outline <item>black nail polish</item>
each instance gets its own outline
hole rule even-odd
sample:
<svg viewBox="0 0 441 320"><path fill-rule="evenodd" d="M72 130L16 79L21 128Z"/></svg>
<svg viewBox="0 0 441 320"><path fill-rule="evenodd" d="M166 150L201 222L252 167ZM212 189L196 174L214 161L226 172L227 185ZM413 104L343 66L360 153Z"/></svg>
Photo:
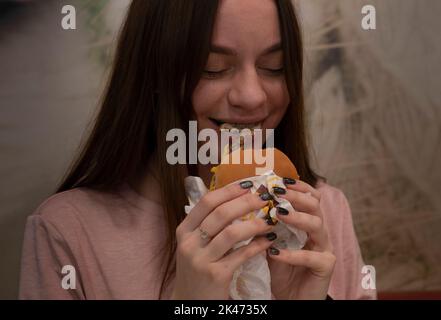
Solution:
<svg viewBox="0 0 441 320"><path fill-rule="evenodd" d="M286 189L279 187L274 187L273 190L274 193L277 194L281 195L286 194Z"/></svg>
<svg viewBox="0 0 441 320"><path fill-rule="evenodd" d="M268 201L273 199L273 197L267 192L260 194L260 198L264 201Z"/></svg>
<svg viewBox="0 0 441 320"><path fill-rule="evenodd" d="M270 247L269 250L269 254L272 255L277 255L281 252L276 248Z"/></svg>
<svg viewBox="0 0 441 320"><path fill-rule="evenodd" d="M242 181L244 182L240 182L240 187L243 189L248 189L252 187L253 185L252 181Z"/></svg>
<svg viewBox="0 0 441 320"><path fill-rule="evenodd" d="M275 224L272 219L271 217L270 217L266 219L266 222L267 224L272 226L275 225Z"/></svg>
<svg viewBox="0 0 441 320"><path fill-rule="evenodd" d="M287 178L283 178L283 182L286 184L290 185L294 185L296 182L296 180L295 179Z"/></svg>
<svg viewBox="0 0 441 320"><path fill-rule="evenodd" d="M288 215L289 213L289 211L284 208L281 207L277 207L277 210L278 214L283 215Z"/></svg>
<svg viewBox="0 0 441 320"><path fill-rule="evenodd" d="M276 239L277 238L277 234L273 232L266 234L266 238L270 241L272 241Z"/></svg>

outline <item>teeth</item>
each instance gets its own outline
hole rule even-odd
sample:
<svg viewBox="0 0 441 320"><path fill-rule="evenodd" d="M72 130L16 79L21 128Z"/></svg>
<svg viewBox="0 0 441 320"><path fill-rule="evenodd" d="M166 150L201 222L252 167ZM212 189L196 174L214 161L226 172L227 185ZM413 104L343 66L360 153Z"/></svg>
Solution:
<svg viewBox="0 0 441 320"><path fill-rule="evenodd" d="M229 130L236 129L240 131L240 132L245 129L248 129L252 131L252 132L256 129L261 129L261 123L247 124L241 124L227 123L223 123L220 128L225 130Z"/></svg>
<svg viewBox="0 0 441 320"><path fill-rule="evenodd" d="M227 144L224 149L224 155L230 153L239 148L243 148L245 143L245 136L254 136L254 130L259 129L263 128L262 127L261 123L243 124L225 123L220 126L220 130L230 131L234 129L238 130L237 134L240 136L240 139L236 141L231 144ZM248 129L248 132L243 130Z"/></svg>

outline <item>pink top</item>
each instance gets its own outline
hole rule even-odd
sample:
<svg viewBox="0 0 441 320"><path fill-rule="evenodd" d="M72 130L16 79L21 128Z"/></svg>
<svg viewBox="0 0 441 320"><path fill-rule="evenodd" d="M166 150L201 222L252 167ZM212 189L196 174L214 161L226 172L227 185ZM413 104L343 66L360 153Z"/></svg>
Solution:
<svg viewBox="0 0 441 320"><path fill-rule="evenodd" d="M104 193L85 188L79 188L53 195L40 205L34 213L27 219L22 256L19 299L158 299L163 270L160 251L166 235L166 229L162 206L158 203L141 196L126 185L115 193ZM353 226L350 208L347 199L340 190L322 182L317 185L322 195L321 205L337 260L328 294L334 299L376 299L376 290L364 290L361 285L363 275L361 271L363 263ZM62 272L62 268L67 265L75 267L76 289L63 289L62 283L63 277L72 276L72 271ZM166 290L164 298L170 298L173 281Z"/></svg>

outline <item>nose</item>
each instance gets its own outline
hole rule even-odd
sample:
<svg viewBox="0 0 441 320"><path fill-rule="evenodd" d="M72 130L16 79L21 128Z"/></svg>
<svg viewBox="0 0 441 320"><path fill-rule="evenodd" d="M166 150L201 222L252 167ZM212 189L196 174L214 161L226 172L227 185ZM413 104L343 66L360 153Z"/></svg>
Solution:
<svg viewBox="0 0 441 320"><path fill-rule="evenodd" d="M267 100L267 96L263 86L262 85L261 80L254 67L253 68L249 68L240 72L235 75L233 82L228 95L228 99L231 106L238 109L241 109L249 115L248 112L261 108Z"/></svg>

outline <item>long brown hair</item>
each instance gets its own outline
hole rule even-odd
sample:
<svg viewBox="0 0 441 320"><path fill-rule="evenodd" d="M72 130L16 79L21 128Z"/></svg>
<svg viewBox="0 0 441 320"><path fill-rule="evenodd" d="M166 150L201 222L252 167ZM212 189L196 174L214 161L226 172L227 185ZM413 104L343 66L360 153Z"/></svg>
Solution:
<svg viewBox="0 0 441 320"><path fill-rule="evenodd" d="M122 184L135 181L145 173L149 161L154 161L158 166L157 174L160 179L161 198L166 199L172 196L174 201L163 202L168 228L168 236L164 251L165 271L160 290L160 299L167 282L175 272L176 229L185 216L183 208L187 201L183 180L190 170L185 166L168 164L166 157L167 145L165 141L166 133L173 128L180 128L187 131L192 112L192 94L201 76L208 57L213 27L218 7L218 0L133 0L120 35L110 78L92 131L85 145L57 190L59 192L79 187L86 187L104 191L112 191ZM300 29L291 0L275 0L279 16L287 84L292 104L275 132L275 145L293 161L302 179L315 187L318 177L310 168L305 134L303 88L303 49Z"/></svg>

